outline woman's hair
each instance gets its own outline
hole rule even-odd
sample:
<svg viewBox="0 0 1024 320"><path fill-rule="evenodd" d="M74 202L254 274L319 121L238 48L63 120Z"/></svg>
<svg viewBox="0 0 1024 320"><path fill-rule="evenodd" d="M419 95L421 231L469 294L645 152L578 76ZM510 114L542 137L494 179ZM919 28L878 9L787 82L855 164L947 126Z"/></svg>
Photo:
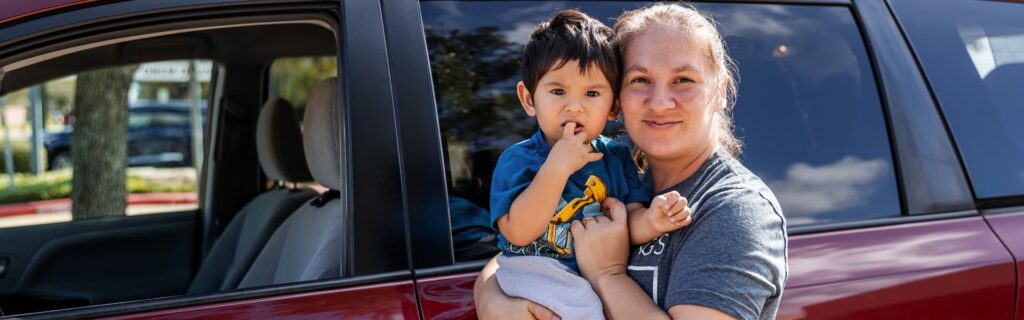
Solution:
<svg viewBox="0 0 1024 320"><path fill-rule="evenodd" d="M620 59L624 59L626 50L632 40L652 25L661 24L672 26L686 33L692 41L703 47L705 67L713 71L717 90L712 91L711 103L722 103L723 107L716 118L714 132L720 146L735 158L741 154L742 143L733 133L732 109L735 103L737 91L737 81L735 73L735 64L726 51L724 41L715 26L713 20L705 16L689 5L661 3L628 11L619 16L614 27L616 46Z"/></svg>

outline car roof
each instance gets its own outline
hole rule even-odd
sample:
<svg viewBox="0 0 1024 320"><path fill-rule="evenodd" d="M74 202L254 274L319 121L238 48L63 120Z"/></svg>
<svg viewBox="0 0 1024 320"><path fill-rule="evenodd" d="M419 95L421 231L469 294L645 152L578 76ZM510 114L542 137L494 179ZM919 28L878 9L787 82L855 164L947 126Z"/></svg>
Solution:
<svg viewBox="0 0 1024 320"><path fill-rule="evenodd" d="M69 7L95 2L95 0L35 0L31 1L15 0L0 0L0 7L4 10L0 10L0 24L8 23L53 11Z"/></svg>

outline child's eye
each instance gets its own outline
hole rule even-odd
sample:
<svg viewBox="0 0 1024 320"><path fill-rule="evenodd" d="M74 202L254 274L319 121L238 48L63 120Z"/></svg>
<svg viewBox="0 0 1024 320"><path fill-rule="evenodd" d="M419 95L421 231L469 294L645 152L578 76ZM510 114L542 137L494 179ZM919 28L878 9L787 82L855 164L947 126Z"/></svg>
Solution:
<svg viewBox="0 0 1024 320"><path fill-rule="evenodd" d="M565 94L565 90L563 89L553 89L549 92L555 95L560 96Z"/></svg>
<svg viewBox="0 0 1024 320"><path fill-rule="evenodd" d="M586 92L586 96L591 97L596 97L600 96L600 93L597 91L591 90Z"/></svg>

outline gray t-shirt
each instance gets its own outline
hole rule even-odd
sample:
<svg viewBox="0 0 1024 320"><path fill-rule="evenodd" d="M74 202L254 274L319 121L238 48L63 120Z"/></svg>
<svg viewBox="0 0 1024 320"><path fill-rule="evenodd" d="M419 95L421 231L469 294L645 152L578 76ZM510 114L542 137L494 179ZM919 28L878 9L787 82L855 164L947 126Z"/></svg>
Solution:
<svg viewBox="0 0 1024 320"><path fill-rule="evenodd" d="M760 179L722 149L718 149L692 176L669 189L655 195L675 190L688 199L693 219L689 226L668 234L635 249L628 266L628 273L654 300L657 305L666 310L675 305L686 304L699 305L718 310L738 319L774 319L788 274L786 223L776 197Z"/></svg>

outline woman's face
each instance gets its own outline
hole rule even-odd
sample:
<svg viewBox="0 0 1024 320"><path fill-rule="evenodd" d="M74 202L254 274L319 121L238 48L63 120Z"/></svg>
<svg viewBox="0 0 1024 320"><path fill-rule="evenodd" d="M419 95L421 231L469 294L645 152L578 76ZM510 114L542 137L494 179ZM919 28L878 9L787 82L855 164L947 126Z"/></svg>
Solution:
<svg viewBox="0 0 1024 320"><path fill-rule="evenodd" d="M625 125L630 137L650 160L689 158L698 155L713 144L712 132L715 114L718 108L712 105L710 97L715 88L713 75L707 67L700 48L676 27L656 23L635 36L628 45L624 57L624 75L620 98Z"/></svg>

